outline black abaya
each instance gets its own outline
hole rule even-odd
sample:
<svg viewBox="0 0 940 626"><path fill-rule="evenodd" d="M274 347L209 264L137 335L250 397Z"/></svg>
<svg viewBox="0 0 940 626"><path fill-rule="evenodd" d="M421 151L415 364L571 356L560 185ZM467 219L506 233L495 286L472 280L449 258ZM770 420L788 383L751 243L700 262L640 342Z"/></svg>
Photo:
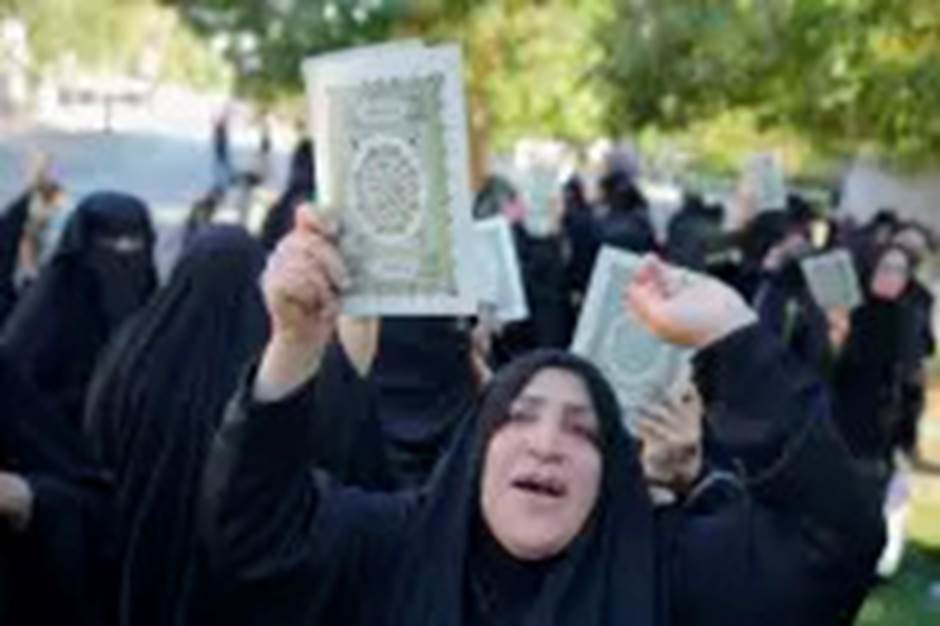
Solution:
<svg viewBox="0 0 940 626"><path fill-rule="evenodd" d="M565 209L563 220L563 228L569 249L567 264L568 291L583 298L586 292L600 244L597 222L593 214L593 209L585 198L582 182L577 177L567 181L564 189Z"/></svg>
<svg viewBox="0 0 940 626"><path fill-rule="evenodd" d="M86 388L100 352L119 326L143 304L156 286L156 274L152 258L154 235L146 208L137 198L115 193L97 193L86 198L71 216L58 249L35 283L19 301L0 333L0 342L23 371L52 402L56 410L78 425L83 411Z"/></svg>
<svg viewBox="0 0 940 626"><path fill-rule="evenodd" d="M389 468L398 487L417 487L423 485L452 440L458 421L475 405L477 393L475 377L471 367L469 334L458 319L451 318L385 318L382 322L379 346L369 380L375 389L379 420L384 437Z"/></svg>
<svg viewBox="0 0 940 626"><path fill-rule="evenodd" d="M293 155L288 176L287 186L282 194L275 204L270 207L262 225L261 240L266 249L271 250L289 232L293 225L294 211L300 202L314 202L315 184L314 157L312 141L304 140L298 144Z"/></svg>
<svg viewBox="0 0 940 626"><path fill-rule="evenodd" d="M882 470L886 471L889 464L892 432L900 417L903 365L902 355L903 335L911 328L910 311L902 301L889 302L874 298L854 311L851 317L851 330L834 368L833 386L836 418L843 435L856 456L865 461L882 464Z"/></svg>
<svg viewBox="0 0 940 626"><path fill-rule="evenodd" d="M0 354L0 470L15 473L25 478L34 495L33 511L26 531L13 531L0 520L0 559L6 566L7 576L0 580L3 605L0 612L4 626L60 626L64 624L99 626L104 593L100 586L107 530L108 484L76 430L43 402L37 390L17 372L6 354Z"/></svg>
<svg viewBox="0 0 940 626"><path fill-rule="evenodd" d="M85 427L87 435L103 465L115 476L115 533L116 553L112 580L114 600L109 623L124 626L179 626L192 622L201 565L194 527L198 483L209 442L243 366L259 352L267 336L267 321L257 281L264 262L262 247L240 228L213 226L198 234L164 289L121 331L107 353L90 387Z"/></svg>
<svg viewBox="0 0 940 626"><path fill-rule="evenodd" d="M165 288L125 327L107 353L90 389L85 430L103 464L114 474L116 496L115 555L111 579L114 601L110 623L122 626L176 626L228 622L219 600L225 593L210 580L197 531L196 508L200 477L213 433L247 363L257 357L267 337L268 323L258 282L265 258L263 247L238 226L210 226L196 236ZM352 484L380 486L384 477L374 417L371 390L361 381L338 346L332 346L323 369L324 394L317 401L321 411L344 419L316 424L335 444L309 458ZM366 432L367 417L372 419L372 432Z"/></svg>
<svg viewBox="0 0 940 626"><path fill-rule="evenodd" d="M563 255L561 238L557 236L536 236L529 234L521 224L513 227L514 242L517 250L526 298L529 306L529 319L507 325L494 344L495 362L500 366L529 351L541 348L559 348L567 346L570 341L573 324L573 312Z"/></svg>
<svg viewBox="0 0 940 626"><path fill-rule="evenodd" d="M829 344L828 321L824 312L815 300L806 283L799 260L794 260L787 263L785 267L775 272L766 272L754 298L754 307L764 328L781 339L794 355L824 378L828 377L832 358L832 351Z"/></svg>

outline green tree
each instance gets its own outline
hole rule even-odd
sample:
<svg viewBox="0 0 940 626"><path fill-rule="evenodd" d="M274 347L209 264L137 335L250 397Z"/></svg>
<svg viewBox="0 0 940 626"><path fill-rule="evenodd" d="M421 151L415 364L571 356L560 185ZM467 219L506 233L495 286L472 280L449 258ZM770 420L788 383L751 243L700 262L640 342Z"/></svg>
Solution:
<svg viewBox="0 0 940 626"><path fill-rule="evenodd" d="M602 114L589 71L598 60L601 51L593 35L595 24L610 0L374 0L199 0L185 3L182 8L207 34L228 33L234 40L248 32L257 42L255 71L243 72L241 87L249 93L269 97L298 93L302 87L299 65L305 56L328 50L379 41L398 36L417 36L431 41L456 40L464 46L468 81L477 116L482 116L500 146L526 134L551 134L581 142L597 134Z"/></svg>
<svg viewBox="0 0 940 626"><path fill-rule="evenodd" d="M864 148L917 163L935 158L940 144L940 17L932 0L734 0L616 0L612 18L598 30L605 52L597 69L605 92L608 129L617 133L643 128L680 129L739 109L753 114L759 128L793 130L829 152L853 152Z"/></svg>
<svg viewBox="0 0 940 626"><path fill-rule="evenodd" d="M158 63L161 75L147 77L153 79L166 78L208 87L223 84L226 79L226 68L222 60L212 53L205 41L196 37L171 9L157 4L156 0L0 0L0 16L14 16L24 21L28 29L34 71L39 74L55 69L63 58L72 56L80 68L97 73L134 74L141 70L146 50L156 50L160 58Z"/></svg>

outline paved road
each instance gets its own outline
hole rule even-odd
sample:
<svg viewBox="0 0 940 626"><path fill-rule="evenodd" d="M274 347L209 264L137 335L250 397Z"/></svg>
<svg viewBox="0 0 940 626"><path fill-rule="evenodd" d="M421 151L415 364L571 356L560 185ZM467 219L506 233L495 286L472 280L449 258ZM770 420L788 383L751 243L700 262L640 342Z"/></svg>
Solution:
<svg viewBox="0 0 940 626"><path fill-rule="evenodd" d="M45 129L0 129L0 209L16 196L22 188L31 149L38 148L53 156L53 173L67 188L71 198L76 200L90 192L106 189L130 192L144 199L151 208L160 237L157 258L162 273L166 272L175 260L178 244L178 227L185 217L192 202L206 191L211 183L211 157L208 142L174 135L142 132L125 132L110 134L95 132L69 132ZM286 164L286 154L282 151L274 155L274 173L268 190L273 193L281 187ZM250 164L254 155L250 150L235 148L234 155L236 164Z"/></svg>
<svg viewBox="0 0 940 626"><path fill-rule="evenodd" d="M30 148L39 148L54 156L54 173L64 182L73 197L78 198L89 192L102 189L113 189L131 192L145 199L154 210L158 221L162 223L178 222L189 205L207 189L211 181L211 159L207 142L165 135L137 133L108 134L91 132L74 133L46 130L0 132L0 202L12 198L21 188L27 165ZM250 163L252 156L247 150L235 150L236 163ZM283 172L283 153L276 158L276 172ZM273 187L280 187L280 176L275 176Z"/></svg>

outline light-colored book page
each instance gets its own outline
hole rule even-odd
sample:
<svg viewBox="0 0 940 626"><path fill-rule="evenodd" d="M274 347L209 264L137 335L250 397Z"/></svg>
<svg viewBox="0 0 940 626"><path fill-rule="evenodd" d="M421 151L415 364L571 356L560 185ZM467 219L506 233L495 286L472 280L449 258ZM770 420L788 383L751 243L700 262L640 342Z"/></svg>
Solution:
<svg viewBox="0 0 940 626"><path fill-rule="evenodd" d="M390 63L397 54L423 50L424 45L420 39L409 38L385 43L331 51L307 58L302 63L301 68L305 83L307 96L307 114L308 134L317 150L320 143L329 144L329 127L323 123L317 124L317 117L321 110L321 101L315 95L317 91L317 78L320 72L330 67L357 60L372 60L383 63ZM320 155L316 154L314 159L315 165L321 162ZM315 175L317 180L322 178L318 166ZM316 137L316 129L319 125L322 136ZM317 201L323 200L321 195Z"/></svg>
<svg viewBox="0 0 940 626"><path fill-rule="evenodd" d="M350 270L352 287L344 297L344 312L356 315L457 315L473 313L476 303L470 267L473 251L465 112L459 48L453 47L399 49L381 60L375 55L360 55L317 67L311 98L317 102L314 133L317 138L317 174L322 204L335 210L341 226L341 248Z"/></svg>
<svg viewBox="0 0 940 626"><path fill-rule="evenodd" d="M861 304L862 298L858 276L850 253L845 250L838 250L825 254L806 258L801 261L801 266L813 297L822 309L840 309L850 311Z"/></svg>
<svg viewBox="0 0 940 626"><path fill-rule="evenodd" d="M526 206L525 223L526 229L535 236L544 236L550 233L552 226L554 203L559 202L560 187L558 180L558 171L550 166L536 163L529 166L522 172L522 195Z"/></svg>
<svg viewBox="0 0 940 626"><path fill-rule="evenodd" d="M493 306L496 320L503 324L528 319L529 313L517 252L512 237L511 228L507 219L502 215L475 222L476 244L476 254L474 258L474 273L478 280L478 294L481 304Z"/></svg>
<svg viewBox="0 0 940 626"><path fill-rule="evenodd" d="M637 418L637 409L652 402L657 402L676 393L677 386L686 380L690 366L690 351L666 343L653 335L622 305L622 293L640 262L641 257L608 247L601 250L591 278L588 292L572 345L572 351L594 363L605 375L617 394L626 428L632 432Z"/></svg>
<svg viewBox="0 0 940 626"><path fill-rule="evenodd" d="M750 156L746 161L744 174L745 178L745 184L754 197L754 201L758 211L776 210L786 208L787 202L787 192L783 169L777 156L772 153L763 153Z"/></svg>

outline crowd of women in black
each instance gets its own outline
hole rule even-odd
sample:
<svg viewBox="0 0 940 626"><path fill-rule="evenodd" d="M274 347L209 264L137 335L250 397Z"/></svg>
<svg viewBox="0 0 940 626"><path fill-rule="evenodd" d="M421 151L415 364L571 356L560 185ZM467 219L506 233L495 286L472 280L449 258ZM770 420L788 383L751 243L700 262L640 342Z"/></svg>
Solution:
<svg viewBox="0 0 940 626"><path fill-rule="evenodd" d="M933 247L929 231L884 212L863 228L829 220L825 241L814 235L821 219L798 197L730 232L722 228L722 210L690 195L658 243L643 195L628 171L610 168L592 205L577 177L563 187L564 211L552 233L527 232L514 189L490 178L473 209L476 216L511 215L532 319L496 329L467 318L349 319L335 314L346 277L330 225L297 208L313 189L310 143L295 154L290 182L257 239L239 227L189 221L186 247L167 282L159 287L153 261L154 233L146 205L128 194L96 193L78 203L54 252L29 285L13 285L20 245L41 186L31 188L5 211L0 226L3 293L7 295L0 344L0 623L159 626L199 624L496 624L850 625L871 585L883 541L882 494L897 449L912 455L925 393L924 358L933 351L930 293L916 276ZM692 284L675 283L673 266L648 257L623 301L660 338L697 349L693 376L682 395L649 409L645 428L628 435L610 385L594 366L566 351L598 248L603 245L650 253L699 272ZM800 257L835 246L847 246L857 260L866 302L852 313L819 309L798 270Z"/></svg>

